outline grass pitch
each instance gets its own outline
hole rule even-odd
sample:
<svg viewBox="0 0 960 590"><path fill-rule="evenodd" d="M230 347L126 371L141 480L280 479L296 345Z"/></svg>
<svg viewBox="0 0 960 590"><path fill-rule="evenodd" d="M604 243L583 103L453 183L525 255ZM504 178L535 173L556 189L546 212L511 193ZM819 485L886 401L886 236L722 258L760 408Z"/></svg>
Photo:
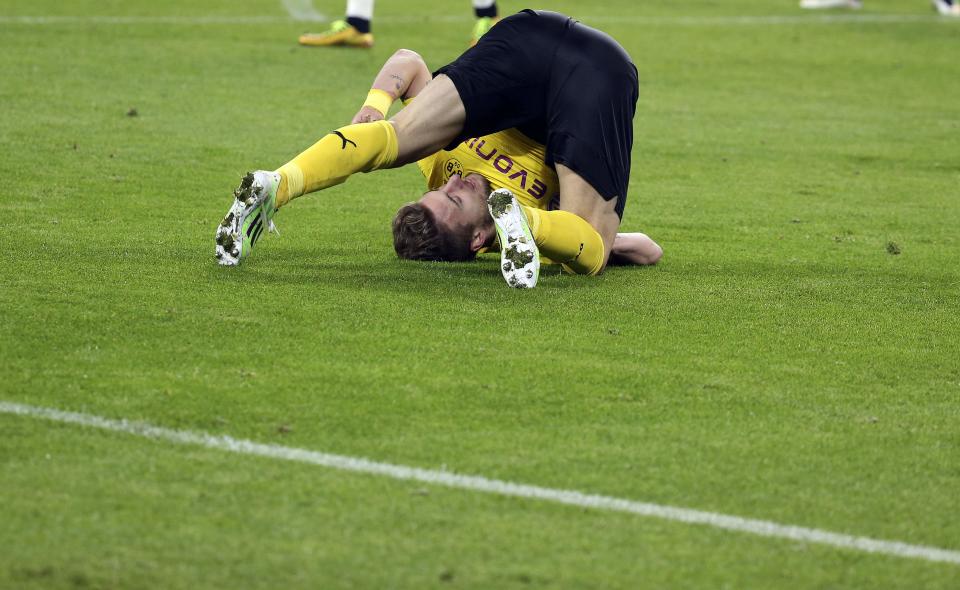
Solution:
<svg viewBox="0 0 960 590"><path fill-rule="evenodd" d="M623 228L650 233L667 252L655 268L612 269L597 279L545 272L532 292L506 289L494 258L468 265L400 262L392 254L388 223L397 208L423 190L415 168L370 174L292 204L276 217L283 236L265 238L245 267L224 270L213 262L213 234L242 172L278 166L356 112L379 65L400 45L417 50L435 67L463 50L471 27L468 2L380 3L372 51L299 49L296 34L320 26L288 21L275 1L70 2L12 0L0 13L0 153L6 178L0 196L0 399L410 465L672 505L955 550L960 549L960 271L960 103L958 98L960 22L938 20L921 0L870 1L854 20L823 20L786 2L555 1L548 6L606 30L628 49L642 74L633 173ZM957 587L959 567L733 533L691 525L452 490L199 449L0 414L0 588L320 588ZM316 9L337 16L343 4L325 1ZM502 0L504 14L524 7Z"/></svg>

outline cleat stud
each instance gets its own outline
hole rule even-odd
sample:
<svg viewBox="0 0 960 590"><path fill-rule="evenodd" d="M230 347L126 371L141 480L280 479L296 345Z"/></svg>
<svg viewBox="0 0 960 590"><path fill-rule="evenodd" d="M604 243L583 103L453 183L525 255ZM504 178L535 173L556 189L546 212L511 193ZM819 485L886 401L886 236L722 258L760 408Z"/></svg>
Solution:
<svg viewBox="0 0 960 590"><path fill-rule="evenodd" d="M488 198L488 204L491 214L498 219L501 216L512 207L513 196L509 191L503 190L499 190L491 193Z"/></svg>
<svg viewBox="0 0 960 590"><path fill-rule="evenodd" d="M516 266L524 266L533 260L533 254L527 250L521 250L514 245L510 245L504 253L504 258L510 261Z"/></svg>

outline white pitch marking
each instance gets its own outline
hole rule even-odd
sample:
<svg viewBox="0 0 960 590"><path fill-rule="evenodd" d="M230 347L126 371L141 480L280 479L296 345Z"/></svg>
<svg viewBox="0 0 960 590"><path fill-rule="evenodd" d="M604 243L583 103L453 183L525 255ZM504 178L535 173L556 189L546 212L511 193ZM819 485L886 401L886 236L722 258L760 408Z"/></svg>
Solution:
<svg viewBox="0 0 960 590"><path fill-rule="evenodd" d="M256 25L278 23L289 23L292 18L286 17L264 16L197 16L193 17L179 16L0 16L0 24L51 25L194 25L214 24L219 25Z"/></svg>
<svg viewBox="0 0 960 590"><path fill-rule="evenodd" d="M901 14L868 14L848 15L778 15L738 16L734 15L720 16L631 16L619 17L610 15L576 18L586 23L619 23L656 26L694 26L791 25L853 24L861 23L880 24L893 24L923 22L948 22L952 19L945 19L933 14L925 15Z"/></svg>
<svg viewBox="0 0 960 590"><path fill-rule="evenodd" d="M312 4L312 0L281 0L289 15L295 20L300 21L321 22L327 20L324 15L316 11Z"/></svg>
<svg viewBox="0 0 960 590"><path fill-rule="evenodd" d="M622 24L640 26L720 27L730 26L817 25L850 24L956 23L960 20L940 17L936 15L919 15L901 14L881 15L799 15L671 17L667 16L577 16L578 20L588 24ZM120 25L255 25L288 23L292 20L313 21L328 21L327 17L315 11L309 1L285 0L290 17L266 16L22 16L0 16L0 24L51 25L84 25L97 24ZM464 15L445 15L399 16L376 17L378 23L447 23L468 22L470 18ZM298 7L291 11L287 3Z"/></svg>
<svg viewBox="0 0 960 590"><path fill-rule="evenodd" d="M217 436L204 433L169 429L144 423L110 419L97 416L9 402L0 401L0 413L32 417L119 432L181 444L187 444L236 453L304 463L342 470L506 496L535 499L586 508L622 512L782 539L819 544L858 551L960 565L960 551L876 539L697 510L642 502L569 490L548 488L481 477L372 461L365 459L237 439L225 435Z"/></svg>

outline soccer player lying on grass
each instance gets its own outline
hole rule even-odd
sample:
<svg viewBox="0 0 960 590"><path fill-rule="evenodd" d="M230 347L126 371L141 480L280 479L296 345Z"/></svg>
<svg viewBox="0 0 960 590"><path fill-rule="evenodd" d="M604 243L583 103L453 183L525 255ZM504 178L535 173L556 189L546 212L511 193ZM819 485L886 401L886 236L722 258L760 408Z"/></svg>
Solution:
<svg viewBox="0 0 960 590"><path fill-rule="evenodd" d="M400 257L425 260L468 260L499 237L504 277L512 287L533 287L537 282L540 253L572 272L592 275L601 272L613 256L629 263L652 264L661 256L661 248L643 234L617 234L627 194L633 134L632 123L638 92L637 71L624 50L607 35L557 13L527 10L502 20L472 48L432 76L417 54L400 50L383 67L366 102L351 125L335 130L275 172L257 171L247 175L235 193L236 200L218 230L216 254L220 264L235 265L245 258L266 228L272 228L274 212L298 196L339 184L353 174L419 162L431 185L440 187L425 194L419 203L403 206L394 222L394 245ZM392 101L415 98L389 122L382 119ZM547 204L557 196L560 209L547 211ZM527 206L521 207L515 193Z"/></svg>

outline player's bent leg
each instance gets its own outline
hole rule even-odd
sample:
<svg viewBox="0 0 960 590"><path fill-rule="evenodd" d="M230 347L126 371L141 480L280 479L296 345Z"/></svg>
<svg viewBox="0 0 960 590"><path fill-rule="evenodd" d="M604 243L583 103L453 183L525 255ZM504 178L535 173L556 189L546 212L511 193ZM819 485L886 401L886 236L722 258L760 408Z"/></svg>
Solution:
<svg viewBox="0 0 960 590"><path fill-rule="evenodd" d="M445 147L462 130L465 117L465 110L453 83L446 76L440 76L424 89L412 103L401 111L390 121L380 121L350 125L339 129L324 137L278 170L282 177L277 197L278 208L302 195L342 183L354 173L401 166L419 160Z"/></svg>
<svg viewBox="0 0 960 590"><path fill-rule="evenodd" d="M393 117L392 122L395 124L399 147L395 165L397 167L417 161L446 147L463 129L466 119L466 112L458 91L450 78L444 75L439 75L420 92L416 99Z"/></svg>
<svg viewBox="0 0 960 590"><path fill-rule="evenodd" d="M621 221L616 209L616 198L607 200L583 178L568 167L558 163L556 167L559 181L560 203L560 210L569 212L585 220L598 233L601 243L595 247L602 245L601 263L598 269L590 274L597 274L606 267ZM594 251L587 256L596 256Z"/></svg>
<svg viewBox="0 0 960 590"><path fill-rule="evenodd" d="M255 222L261 209L266 212L263 223L268 224L274 212L294 198L342 183L353 174L404 165L433 153L449 144L463 128L465 110L454 85L446 76L440 76L425 89L411 105L399 113L395 120L348 125L325 136L274 173L257 172L237 190L235 201L217 232L217 258L223 265L237 265L248 255L262 231L248 230ZM254 183L260 175L270 175L270 182ZM262 208L268 200L270 207Z"/></svg>
<svg viewBox="0 0 960 590"><path fill-rule="evenodd" d="M342 127L325 136L276 171L282 176L277 193L277 206L282 207L293 198L345 182L352 174L392 167L397 159L398 139L393 125L385 120Z"/></svg>
<svg viewBox="0 0 960 590"><path fill-rule="evenodd" d="M393 125L386 120L343 127L324 137L275 172L259 171L248 174L235 192L235 200L217 231L216 238L216 256L220 264L234 266L246 258L265 229L274 230L272 218L276 210L298 196L342 183L354 173L390 167L395 162L397 151L397 139Z"/></svg>

